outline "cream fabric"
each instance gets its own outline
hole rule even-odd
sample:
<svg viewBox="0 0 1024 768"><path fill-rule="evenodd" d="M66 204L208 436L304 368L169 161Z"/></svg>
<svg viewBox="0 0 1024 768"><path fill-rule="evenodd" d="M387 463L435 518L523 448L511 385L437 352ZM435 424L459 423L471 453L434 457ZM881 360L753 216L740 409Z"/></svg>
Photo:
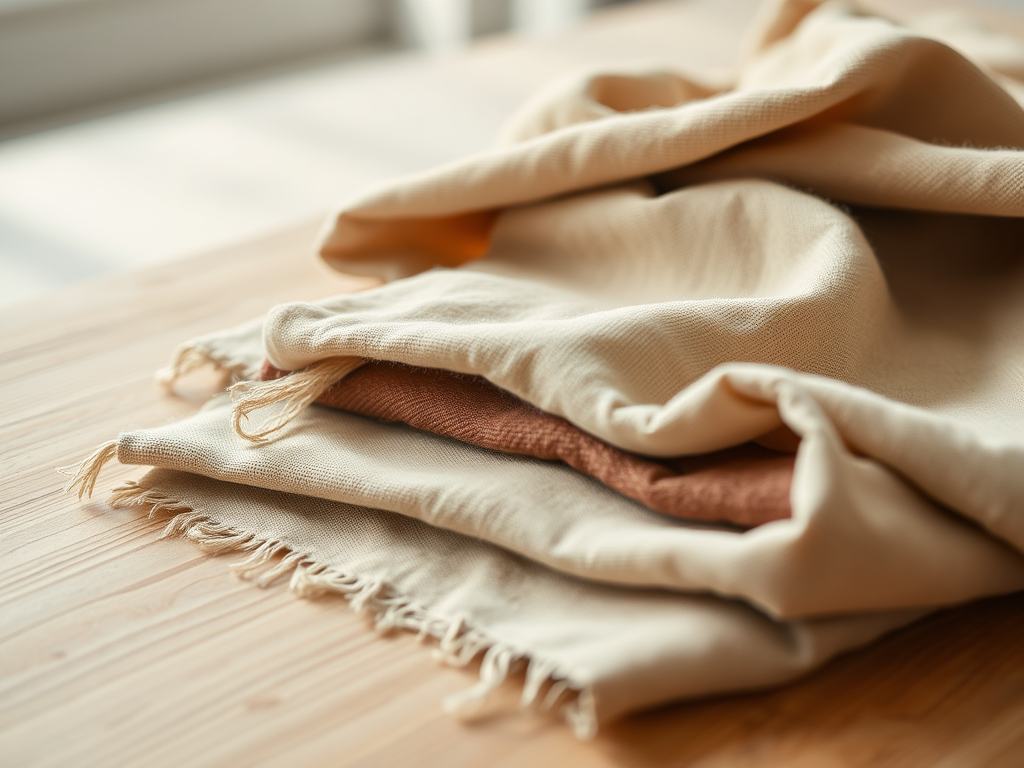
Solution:
<svg viewBox="0 0 1024 768"><path fill-rule="evenodd" d="M164 468L142 483L229 527L281 541L325 567L377 579L446 620L461 612L496 644L539 661L587 693L600 720L671 698L782 682L933 607L1024 587L1024 116L1012 78L1024 70L1024 46L974 29L957 47L994 53L979 67L945 44L837 4L790 2L769 6L733 84L723 92L672 71L593 74L549 89L512 121L497 149L454 165L381 187L347 205L325 227L321 253L337 268L400 279L364 293L275 307L263 325L263 348L275 367L294 371L326 358L356 356L477 374L623 449L655 456L701 453L752 440L797 449L791 517L741 534L662 518L567 468L478 449L436 436L313 407L265 446L248 443L234 433L223 402L180 424L123 434L116 445L119 460ZM189 346L243 376L258 363L257 323Z"/></svg>
<svg viewBox="0 0 1024 768"><path fill-rule="evenodd" d="M578 735L591 736L595 725L635 709L682 697L760 687L786 681L923 613L919 610L887 611L776 622L742 602L654 589L634 589L566 575L541 565L535 545L556 529L571 549L574 538L593 539L595 529L637 541L637 548L606 551L605 560L621 555L634 564L645 528L649 540L686 531L673 520L650 513L573 470L549 463L477 449L445 438L316 407L300 418L288 440L256 449L232 432L228 402L220 400L194 418L154 430L126 433L119 438L118 457L122 462L161 466L141 480L138 490L151 491L218 524L283 545L316 566L311 576L302 568L292 582L303 593L349 584L352 576L382 597L398 596L415 614L401 626L451 638L462 625L470 629L480 650L530 662L526 693L546 679L562 680L586 698L566 711ZM404 515L326 500L322 496L370 499L360 488L390 499L436 492L438 517L423 515L433 526ZM512 496L520 513L530 511L544 534L523 537L524 558L487 542L502 526L526 535L530 526L507 509L488 507ZM531 509L547 492L569 505L556 522L542 519L557 506ZM500 526L474 531L486 519L498 519ZM396 493L383 474L408 487ZM369 478L361 469L373 462L377 473ZM369 608L380 617L387 602ZM299 494L266 490L284 486ZM174 471L187 466L203 475ZM437 526L445 521L462 534ZM573 569L590 574L583 562Z"/></svg>
<svg viewBox="0 0 1024 768"><path fill-rule="evenodd" d="M192 472L221 480L386 510L494 543L550 567L597 581L712 593L746 599L773 615L781 617L941 605L1024 587L1024 557L962 520L944 513L870 463L851 459L828 432L815 431L804 444L819 475L813 486L806 477L795 496L794 519L763 525L744 533L693 526L654 512L562 464L497 453L397 424L388 424L317 406L295 421L283 438L257 448L234 432L222 406L180 423L120 435L118 461Z"/></svg>
<svg viewBox="0 0 1024 768"><path fill-rule="evenodd" d="M448 243L466 243L457 230L468 227L480 235L471 212L504 208L656 174L708 159L731 148L758 149L760 144L741 146L764 136L770 142L786 136L785 129L824 130L825 138L852 127L858 137L842 145L839 171L857 170L856 179L846 180L843 173L828 174L831 186L864 186L871 203L932 211L938 197L943 211L1021 215L1021 158L1014 150L1023 144L1020 104L987 73L947 45L876 18L858 17L846 3L829 3L802 18L789 35L777 40L779 18L795 19L817 4L810 2L769 3L770 18L752 35L751 53L729 89L702 99L710 90L675 72L593 74L544 94L508 127L504 148L378 188L345 205L323 234L322 254L343 269L391 276L434 265L440 221L456 216ZM822 176L821 155L811 150L786 169L799 184ZM1023 46L1006 47L1004 38L991 34L992 45L1004 46L1001 72L1019 73ZM392 243L403 223L411 229L404 249L382 248L378 233L388 231ZM643 101L609 98L608 80L616 80L616 90L645 94L652 108L642 109ZM897 147L909 155L895 166L891 158ZM872 142L890 150L882 158L873 154ZM848 161L853 156L866 159L867 168ZM678 97L679 106L653 109ZM935 181L955 181L945 192ZM416 242L419 232L428 233L430 241Z"/></svg>
<svg viewBox="0 0 1024 768"><path fill-rule="evenodd" d="M340 268L389 274L434 263L415 247L415 226L401 250L372 251L373 227L403 228L411 216L449 220L452 243L470 211L499 206L486 257L458 269L434 269L376 290L317 305L295 304L274 308L265 329L265 348L276 367L295 370L325 357L354 355L477 374L623 449L661 456L702 452L760 437L784 425L803 438L794 490L795 506L827 498L826 506L849 505L894 519L918 502L938 521L949 507L1019 549L1024 547L1024 396L1024 330L1024 218L1024 109L987 74L951 48L876 18L855 17L843 4L825 5L798 21L788 36L769 42L809 4L789 4L766 27L731 91L679 105L620 114L594 107L593 119L557 128L561 114L575 116L599 92L592 77L539 103L517 123L522 142L378 190L345 207L324 235L323 256ZM819 195L876 208L833 205ZM828 444L832 459L813 446Z"/></svg>

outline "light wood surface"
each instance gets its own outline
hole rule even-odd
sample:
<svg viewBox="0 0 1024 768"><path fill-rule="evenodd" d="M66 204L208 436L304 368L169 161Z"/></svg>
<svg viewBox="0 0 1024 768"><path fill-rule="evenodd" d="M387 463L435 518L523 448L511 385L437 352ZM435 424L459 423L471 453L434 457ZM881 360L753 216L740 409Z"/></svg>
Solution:
<svg viewBox="0 0 1024 768"><path fill-rule="evenodd" d="M0 314L0 766L638 766L949 766L1024 766L1024 593L942 611L863 650L844 656L794 685L773 691L681 704L632 717L603 731L593 743L579 743L558 721L515 711L515 687L509 683L481 721L463 724L441 713L439 699L474 682L474 672L441 667L409 635L378 636L338 598L298 601L281 584L262 590L234 578L227 567L237 556L204 556L189 541L157 539L162 525L132 510L109 510L104 490L141 470L112 464L101 476L96 500L79 503L63 495L55 467L74 462L122 429L153 426L194 412L216 384L213 377L194 376L169 397L151 376L181 340L257 316L278 301L318 298L359 286L314 262L309 247L317 224L313 222L236 248L69 288Z"/></svg>

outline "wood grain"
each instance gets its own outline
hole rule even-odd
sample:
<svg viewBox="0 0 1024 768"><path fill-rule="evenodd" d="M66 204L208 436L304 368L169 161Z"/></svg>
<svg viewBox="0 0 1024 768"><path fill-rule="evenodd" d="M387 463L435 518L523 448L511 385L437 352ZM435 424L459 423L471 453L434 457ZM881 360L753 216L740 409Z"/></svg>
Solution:
<svg viewBox="0 0 1024 768"><path fill-rule="evenodd" d="M580 743L556 720L516 713L511 684L476 724L459 723L440 712L440 698L473 682L473 672L442 668L408 635L380 638L337 597L310 602L295 599L280 585L262 590L231 577L227 565L238 558L204 556L186 541L157 539L162 525L131 510L111 510L101 501L76 502L64 496L55 467L75 461L122 429L152 426L193 412L216 384L211 377L195 376L168 397L151 378L181 340L257 316L276 302L325 296L362 285L319 266L309 255L315 222L243 246L67 289L0 315L0 766L521 766L949 766L1024 766L1024 593L942 611L780 690L682 704L635 716L604 730L594 743ZM103 472L97 494L140 470L113 465Z"/></svg>

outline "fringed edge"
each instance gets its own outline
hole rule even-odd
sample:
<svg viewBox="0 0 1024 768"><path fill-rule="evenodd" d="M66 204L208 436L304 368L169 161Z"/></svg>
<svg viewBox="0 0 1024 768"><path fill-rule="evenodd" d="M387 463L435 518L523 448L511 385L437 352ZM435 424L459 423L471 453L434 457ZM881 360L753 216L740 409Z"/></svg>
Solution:
<svg viewBox="0 0 1024 768"><path fill-rule="evenodd" d="M115 439L102 444L91 454L79 463L64 467L58 468L58 472L72 477L64 487L64 492L68 494L77 494L79 500L86 496L91 497L100 472L104 465L116 457L118 441Z"/></svg>
<svg viewBox="0 0 1024 768"><path fill-rule="evenodd" d="M191 341L180 345L175 351L169 364L155 372L154 377L159 384L169 388L179 379L196 370L208 366L221 370L235 378L244 380L252 377L254 373L249 363L241 359L218 355L198 342Z"/></svg>
<svg viewBox="0 0 1024 768"><path fill-rule="evenodd" d="M330 387L367 362L363 357L337 357L322 360L278 379L265 381L240 381L229 389L233 401L232 420L234 431L240 436L255 443L265 443L269 436L279 431L294 419ZM244 425L251 413L276 404L282 405L279 411L261 425L258 431L248 431Z"/></svg>
<svg viewBox="0 0 1024 768"><path fill-rule="evenodd" d="M527 665L519 707L550 712L568 692L577 696L561 706L561 716L579 740L590 740L597 732L596 705L591 687L573 685L556 663L532 656L471 627L464 616L442 617L433 614L409 598L397 595L383 582L350 574L336 567L317 562L311 553L298 551L289 544L217 522L207 514L155 489L147 489L132 480L113 489L109 504L116 508L149 506L151 518L159 514L173 515L160 537L177 536L191 540L204 551L219 554L230 552L249 553L245 560L230 567L241 577L265 588L291 573L289 589L299 597L309 599L328 594L344 595L353 611L372 617L376 631L385 632L400 629L416 632L421 640L429 637L439 641L434 656L450 666L464 667L483 652L478 683L441 701L445 712L461 717L471 716L480 710L488 696L505 682L510 672ZM551 684L542 698L541 693L547 683Z"/></svg>

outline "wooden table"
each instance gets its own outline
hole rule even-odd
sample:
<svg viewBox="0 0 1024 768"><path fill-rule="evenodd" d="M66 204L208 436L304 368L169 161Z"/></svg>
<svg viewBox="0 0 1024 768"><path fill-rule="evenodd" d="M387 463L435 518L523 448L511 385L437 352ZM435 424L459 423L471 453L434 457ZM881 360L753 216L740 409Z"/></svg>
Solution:
<svg viewBox="0 0 1024 768"><path fill-rule="evenodd" d="M133 510L111 510L102 500L106 488L141 471L113 464L102 474L96 500L79 503L62 494L56 467L76 461L121 430L155 425L193 412L214 387L213 377L194 376L169 397L151 378L181 340L259 315L275 302L317 298L357 287L358 281L333 274L310 257L315 222L243 246L67 289L0 314L0 553L0 766L308 766L721 766L1024 766L1024 593L942 611L861 651L850 653L786 689L677 705L639 715L608 728L592 743L578 743L557 720L517 713L511 684L480 723L463 724L441 713L439 699L473 682L473 672L441 667L407 634L380 638L337 597L310 602L293 598L282 584L262 590L232 577L226 567L236 556L205 556L187 541L157 539L162 525Z"/></svg>

